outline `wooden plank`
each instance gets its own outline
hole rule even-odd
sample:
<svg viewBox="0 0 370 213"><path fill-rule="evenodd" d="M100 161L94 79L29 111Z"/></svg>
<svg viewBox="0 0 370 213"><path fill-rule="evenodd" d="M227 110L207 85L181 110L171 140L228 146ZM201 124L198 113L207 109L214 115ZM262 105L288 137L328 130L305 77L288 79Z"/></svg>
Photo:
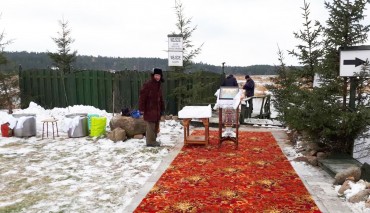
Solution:
<svg viewBox="0 0 370 213"><path fill-rule="evenodd" d="M105 83L106 91L105 89L106 104L104 110L105 108L107 112L113 112L113 77L114 73L107 73L109 72L105 73Z"/></svg>
<svg viewBox="0 0 370 213"><path fill-rule="evenodd" d="M85 105L85 97L84 92L85 94L84 87L84 71L78 71L75 73L76 81L76 104L83 105Z"/></svg>
<svg viewBox="0 0 370 213"><path fill-rule="evenodd" d="M97 71L98 89L98 108L101 109L107 109L105 108L106 106L106 91L105 73L108 73L105 71L99 71L98 73Z"/></svg>
<svg viewBox="0 0 370 213"><path fill-rule="evenodd" d="M77 104L79 102L77 102L76 85L76 74L74 73L70 73L66 75L66 80L67 78L66 85L67 89L66 87L68 97L69 105L72 106Z"/></svg>
<svg viewBox="0 0 370 213"><path fill-rule="evenodd" d="M53 85L52 89L53 105L52 107L60 106L59 89L59 84L58 75L57 71L53 70L51 72L52 87Z"/></svg>
<svg viewBox="0 0 370 213"><path fill-rule="evenodd" d="M93 107L99 108L99 104L98 87L98 71L90 71L92 72L91 75L92 78L91 83L91 87L92 95L91 93L92 106L95 106Z"/></svg>
<svg viewBox="0 0 370 213"><path fill-rule="evenodd" d="M92 71L87 71L83 73L84 89L84 100L85 105L91 106L92 104L92 92L91 87Z"/></svg>
<svg viewBox="0 0 370 213"><path fill-rule="evenodd" d="M47 108L49 109L53 107L52 88L52 85L51 74L50 70L46 70L44 71L45 79L45 108Z"/></svg>

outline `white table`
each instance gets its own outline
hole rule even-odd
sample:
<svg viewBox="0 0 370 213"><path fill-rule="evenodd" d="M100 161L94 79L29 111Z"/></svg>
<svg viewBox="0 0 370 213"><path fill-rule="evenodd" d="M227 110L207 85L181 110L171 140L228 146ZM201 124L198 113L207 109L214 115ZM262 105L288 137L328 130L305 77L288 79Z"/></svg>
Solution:
<svg viewBox="0 0 370 213"><path fill-rule="evenodd" d="M178 113L178 117L183 120L184 130L184 143L185 145L190 144L202 144L207 145L209 142L209 118L212 117L212 110L210 105L206 106L186 106L181 110ZM189 135L189 128L191 120L195 118L201 120L205 128L205 135L201 136L199 136Z"/></svg>

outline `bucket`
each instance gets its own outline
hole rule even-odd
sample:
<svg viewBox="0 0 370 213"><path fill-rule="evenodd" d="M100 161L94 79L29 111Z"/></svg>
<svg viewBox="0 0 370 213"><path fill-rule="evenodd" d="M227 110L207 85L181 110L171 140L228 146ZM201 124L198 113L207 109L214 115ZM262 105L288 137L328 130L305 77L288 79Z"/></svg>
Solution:
<svg viewBox="0 0 370 213"><path fill-rule="evenodd" d="M87 113L72 113L74 114L70 114L66 115L67 118L71 118L74 119L77 117L79 117L78 125L75 127L70 127L68 130L68 137L72 138L83 137L87 136L88 134L88 122Z"/></svg>
<svg viewBox="0 0 370 213"><path fill-rule="evenodd" d="M9 124L10 123L5 123L1 125L1 133L3 137L11 137L12 135L12 129L10 129Z"/></svg>
<svg viewBox="0 0 370 213"><path fill-rule="evenodd" d="M13 131L14 132L14 136L19 137L27 137L36 136L36 114L13 114L14 119L15 118L18 118L17 123ZM20 121L23 120L23 123L21 124L18 122L22 122ZM21 119L24 118L25 120Z"/></svg>

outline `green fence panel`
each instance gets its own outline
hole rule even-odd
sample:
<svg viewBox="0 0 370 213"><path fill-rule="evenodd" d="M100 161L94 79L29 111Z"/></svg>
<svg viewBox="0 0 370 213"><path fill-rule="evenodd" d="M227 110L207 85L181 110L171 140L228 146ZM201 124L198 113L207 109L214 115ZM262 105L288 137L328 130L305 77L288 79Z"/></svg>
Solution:
<svg viewBox="0 0 370 213"><path fill-rule="evenodd" d="M114 111L119 112L123 107L138 108L138 102L141 88L144 83L150 79L150 72L127 71L127 70L114 73L102 71L78 71L64 75L58 71L54 70L35 70L33 71L25 71L19 72L21 97L21 107L28 107L30 101L34 101L46 108L61 107L67 107L66 96L68 100L68 105L73 105L80 104L93 106L100 109L104 109L110 112ZM211 102L215 101L214 93L219 87L222 75L218 74L206 72L192 73L188 74L184 73L167 72L165 70L163 74L165 81L162 85L163 95L167 113L176 115L183 100L189 103ZM186 94L182 97L176 96L172 94L175 88L183 87ZM186 100L181 98L188 98Z"/></svg>
<svg viewBox="0 0 370 213"><path fill-rule="evenodd" d="M60 105L59 96L59 89L58 76L56 71L51 71L52 88L53 105L54 106L62 106Z"/></svg>
<svg viewBox="0 0 370 213"><path fill-rule="evenodd" d="M85 105L85 95L84 95L86 91L85 92L84 85L84 73L83 71L79 71L75 73L76 79L76 103L81 105Z"/></svg>
<svg viewBox="0 0 370 213"><path fill-rule="evenodd" d="M92 72L90 71L85 71L87 72L83 72L84 80L84 90L85 94L84 96L85 104L88 105L92 106L92 89L91 91Z"/></svg>
<svg viewBox="0 0 370 213"><path fill-rule="evenodd" d="M105 102L106 104L105 97L105 88L104 73L106 73L108 72L96 71L97 81L96 87L97 89L97 93L98 101L96 106L100 109L105 109Z"/></svg>
<svg viewBox="0 0 370 213"><path fill-rule="evenodd" d="M113 112L113 103L113 77L114 73L108 73L105 77L106 84L105 88L106 88L105 92L106 100L106 105L105 109L109 112Z"/></svg>
<svg viewBox="0 0 370 213"><path fill-rule="evenodd" d="M91 84L92 98L91 96L92 100L92 106L94 106L98 108L99 99L98 94L98 72L96 71L92 71L92 79Z"/></svg>
<svg viewBox="0 0 370 213"><path fill-rule="evenodd" d="M51 74L50 70L44 70L45 84L45 108L49 109L53 107L53 102L52 85L52 81Z"/></svg>
<svg viewBox="0 0 370 213"><path fill-rule="evenodd" d="M66 88L68 96L68 105L71 106L76 105L78 103L77 100L77 96L76 79L76 74L74 73L70 73L66 75L66 80L67 78L66 84Z"/></svg>

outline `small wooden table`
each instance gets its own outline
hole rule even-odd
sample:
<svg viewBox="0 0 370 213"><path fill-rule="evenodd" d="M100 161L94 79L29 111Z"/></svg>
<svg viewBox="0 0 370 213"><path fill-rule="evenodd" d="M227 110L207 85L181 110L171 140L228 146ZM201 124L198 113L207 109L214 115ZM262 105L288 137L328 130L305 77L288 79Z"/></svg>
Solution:
<svg viewBox="0 0 370 213"><path fill-rule="evenodd" d="M209 119L212 115L212 110L210 105L206 106L186 106L181 110L179 111L178 116L182 120L184 128L184 143L185 145L190 144L202 144L207 145L209 142ZM203 135L190 135L189 127L190 125L191 120L195 118L201 120L205 128L205 134Z"/></svg>
<svg viewBox="0 0 370 213"><path fill-rule="evenodd" d="M59 138L58 129L57 123L58 119L54 118L48 118L46 119L45 119L41 121L43 124L42 135L42 139L44 139L44 135L45 123L46 125L46 137L48 137L48 126L50 122L52 126L53 139L55 139L54 132L54 124L55 124L57 135Z"/></svg>
<svg viewBox="0 0 370 213"><path fill-rule="evenodd" d="M202 136L190 135L189 130L190 123L192 119L193 118L185 118L183 119L184 131L184 143L185 145L190 144L201 144L208 145L209 141L209 118L200 118L205 128L205 135Z"/></svg>

